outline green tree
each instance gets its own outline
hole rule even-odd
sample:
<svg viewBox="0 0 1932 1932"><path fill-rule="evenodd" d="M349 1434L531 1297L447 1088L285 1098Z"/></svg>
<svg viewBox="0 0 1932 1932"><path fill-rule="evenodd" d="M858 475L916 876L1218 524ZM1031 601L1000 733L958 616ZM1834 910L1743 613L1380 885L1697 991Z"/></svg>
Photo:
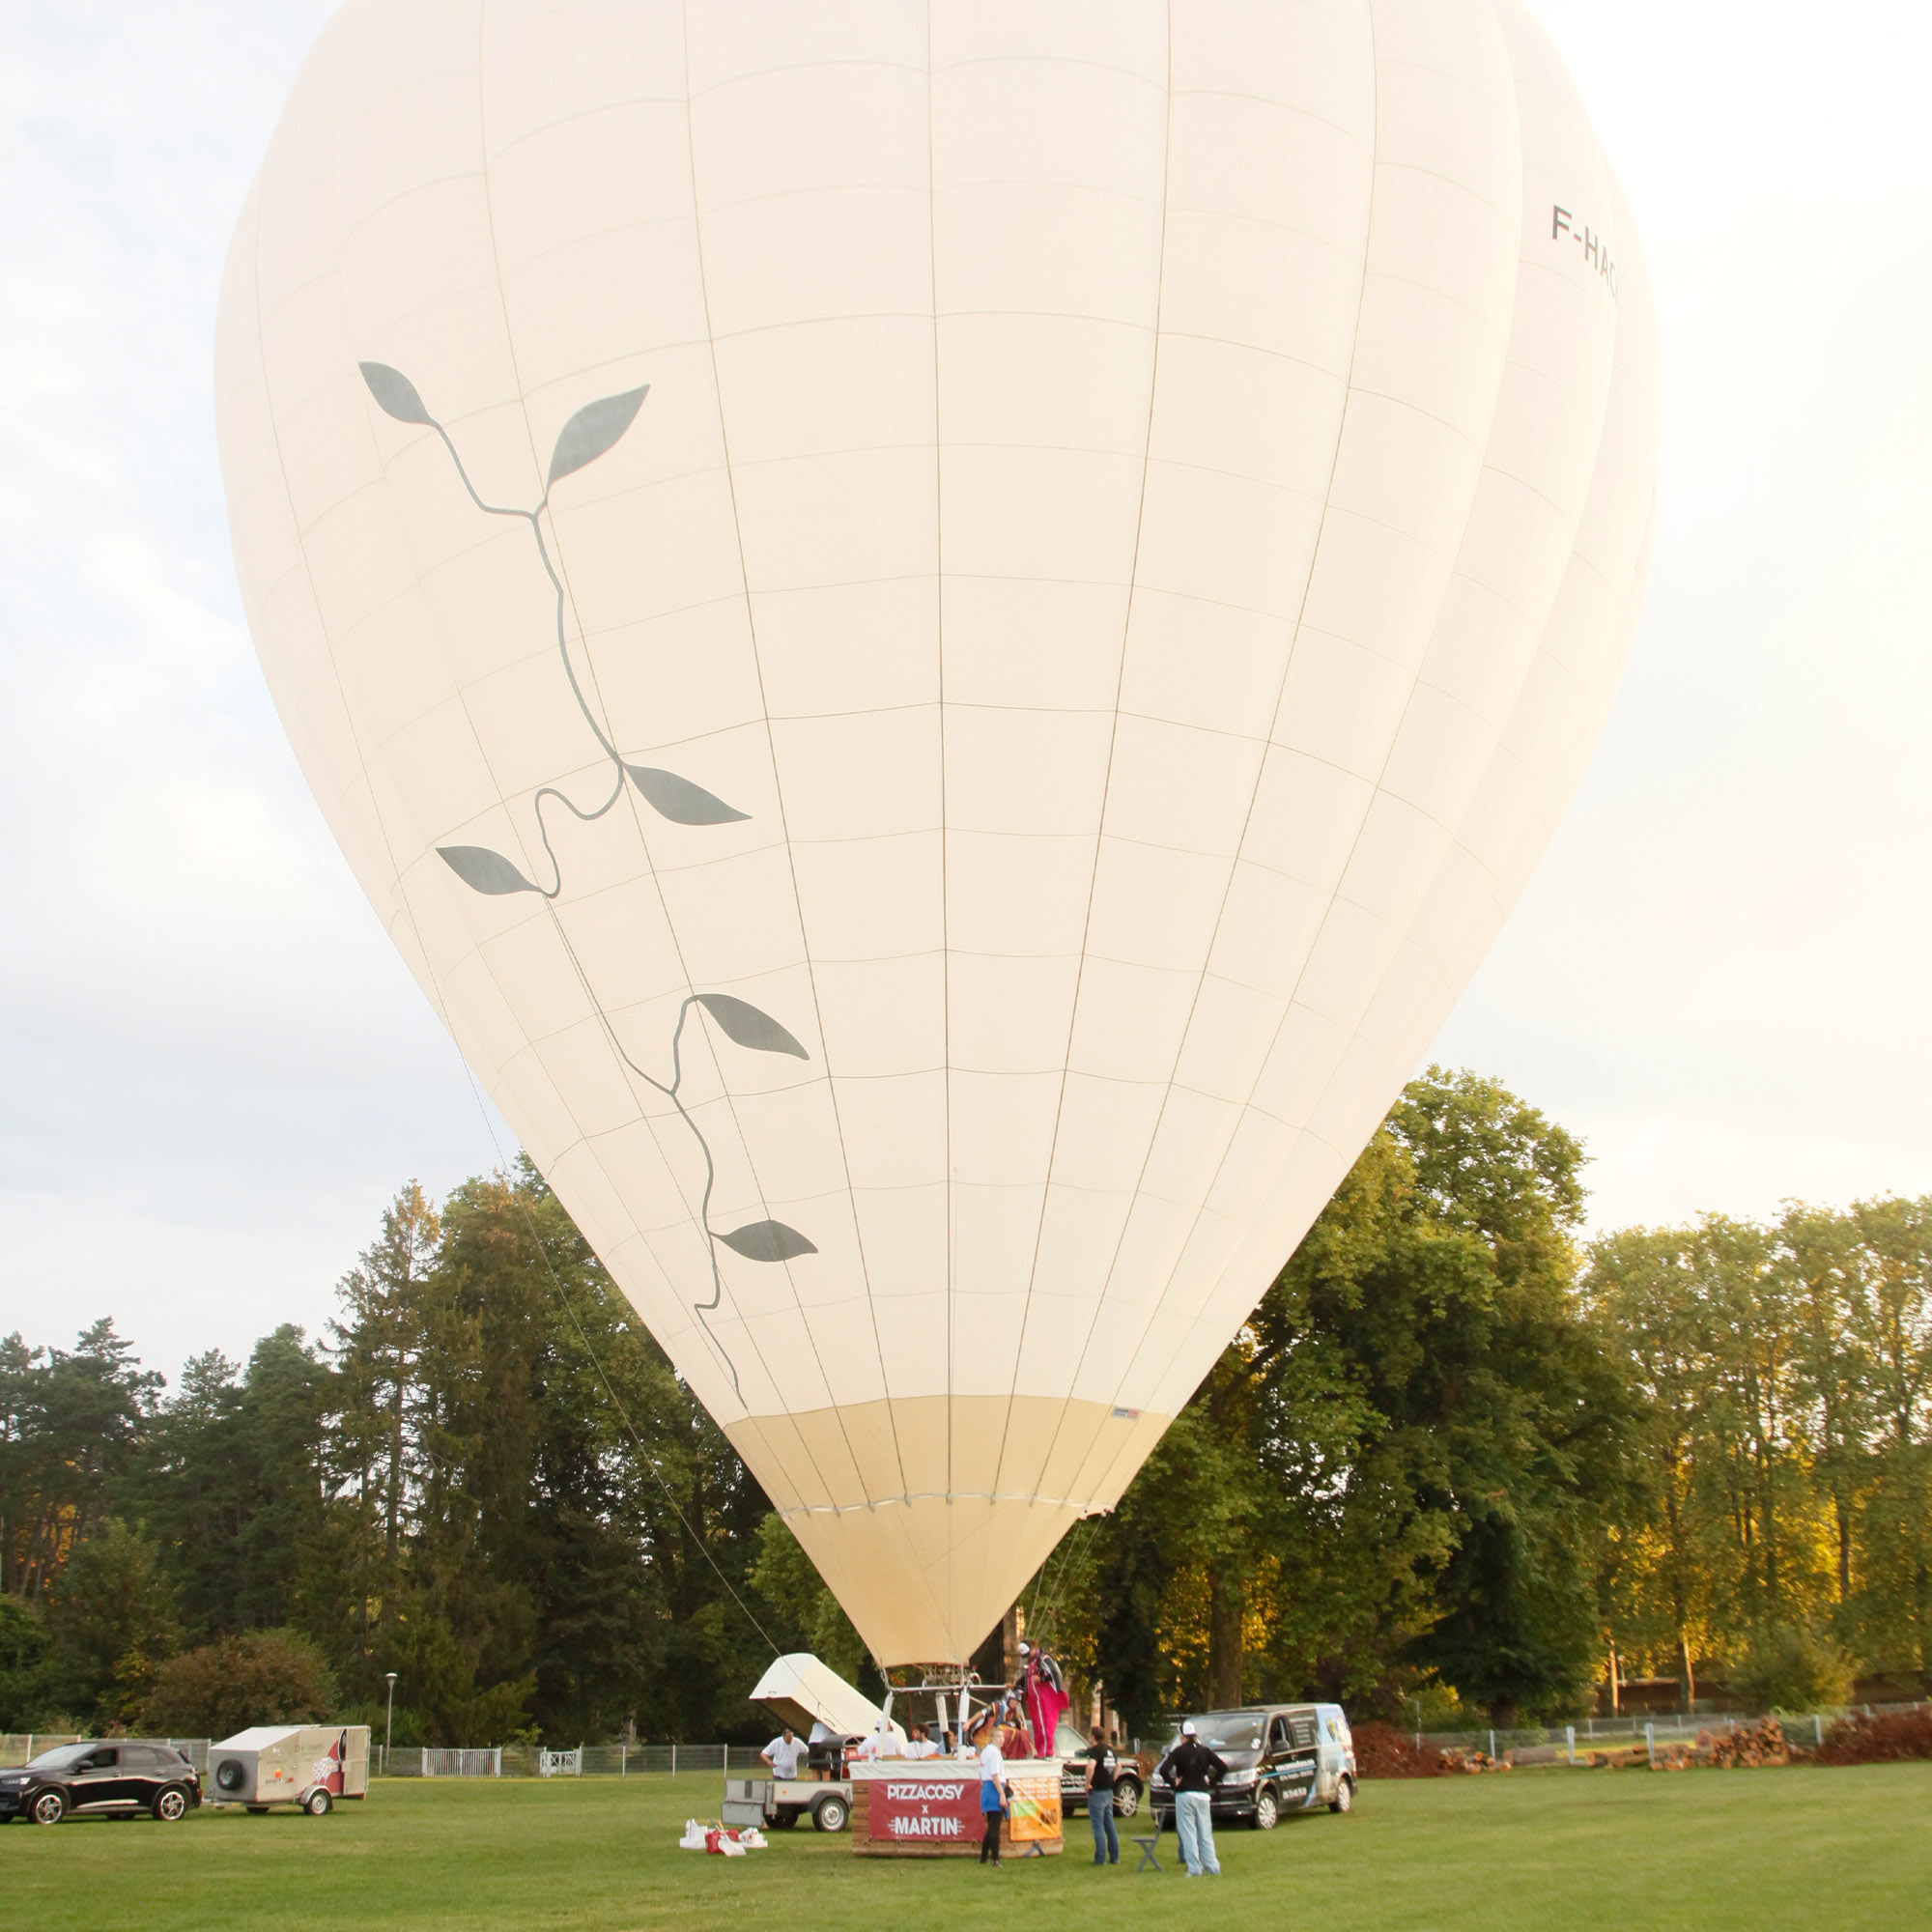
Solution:
<svg viewBox="0 0 1932 1932"><path fill-rule="evenodd" d="M72 1351L27 1350L16 1333L0 1346L0 1589L35 1600L44 1597L71 1549L85 1541L114 1507L113 1492L132 1467L145 1439L156 1393L163 1378L139 1367L129 1345L114 1333L111 1321L100 1321L82 1332Z"/></svg>
<svg viewBox="0 0 1932 1932"><path fill-rule="evenodd" d="M1709 1638L1708 1535L1698 1479L1710 1377L1709 1341L1688 1238L1681 1231L1631 1229L1605 1237L1591 1247L1584 1292L1596 1333L1632 1406L1634 1435L1625 1481L1605 1513L1597 1566L1599 1614L1607 1650L1610 1709L1616 1709L1622 1658L1670 1655L1678 1677L1680 1707L1688 1713L1696 1695L1695 1657Z"/></svg>
<svg viewBox="0 0 1932 1932"><path fill-rule="evenodd" d="M807 1649L845 1680L862 1687L867 1680L869 1658L863 1639L782 1519L774 1511L763 1518L756 1529L757 1554L747 1577L767 1613L775 1637L786 1650Z"/></svg>
<svg viewBox="0 0 1932 1932"><path fill-rule="evenodd" d="M173 1613L173 1593L155 1542L112 1517L71 1552L48 1596L48 1614L58 1692L67 1709L91 1710L103 1725L125 1724L139 1711L156 1665L176 1650L181 1634Z"/></svg>
<svg viewBox="0 0 1932 1932"><path fill-rule="evenodd" d="M1916 1674L1920 1691L1932 1695L1932 1197L1910 1201L1894 1198L1858 1204L1852 1211L1866 1265L1848 1321L1860 1358L1866 1366L1869 1429L1868 1485L1860 1511L1863 1582L1855 1606L1865 1654L1881 1667Z"/></svg>
<svg viewBox="0 0 1932 1932"><path fill-rule="evenodd" d="M43 1716L51 1707L54 1687L50 1671L52 1645L42 1609L16 1596L0 1594L0 1730L18 1732L43 1727Z"/></svg>
<svg viewBox="0 0 1932 1932"><path fill-rule="evenodd" d="M1094 1663L1119 1709L1143 1720L1160 1703L1324 1691L1392 1698L1404 1676L1430 1669L1510 1723L1520 1708L1566 1704L1586 1681L1597 1639L1583 1531L1612 1486L1624 1422L1618 1392L1576 1301L1574 1233L1581 1203L1577 1143L1494 1083L1431 1068L1408 1092L1103 1527L1085 1598L1094 1605Z"/></svg>
<svg viewBox="0 0 1932 1932"><path fill-rule="evenodd" d="M156 1668L140 1716L146 1728L161 1736L225 1738L255 1724L326 1722L337 1715L337 1689L320 1650L308 1639L286 1630L250 1630L174 1656Z"/></svg>

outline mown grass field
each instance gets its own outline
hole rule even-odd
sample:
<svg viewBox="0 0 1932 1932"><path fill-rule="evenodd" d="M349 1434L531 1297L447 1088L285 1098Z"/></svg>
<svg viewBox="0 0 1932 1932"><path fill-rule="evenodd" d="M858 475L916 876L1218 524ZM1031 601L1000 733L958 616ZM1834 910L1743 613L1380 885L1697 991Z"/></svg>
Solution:
<svg viewBox="0 0 1932 1932"><path fill-rule="evenodd" d="M1337 1932L1450 1932L1450 1928L1716 1932L1932 1927L1932 1764L1821 1771L1534 1774L1367 1785L1351 1817L1297 1817L1271 1834L1223 1832L1221 1881L1185 1882L1164 1837L1162 1875L1136 1874L1131 1845L1117 1869L1094 1870L1086 1821L1071 1819L1065 1857L1009 1864L998 1876L965 1861L856 1859L844 1837L775 1833L772 1849L731 1861L674 1850L684 1817L717 1809L721 1780L698 1777L558 1782L379 1783L370 1799L322 1819L202 1810L178 1827L110 1820L0 1829L0 1925L43 1932L177 1932L327 1924L374 1928L688 1928L763 1923L1117 1926L1185 1913L1196 1924L1337 1927Z"/></svg>

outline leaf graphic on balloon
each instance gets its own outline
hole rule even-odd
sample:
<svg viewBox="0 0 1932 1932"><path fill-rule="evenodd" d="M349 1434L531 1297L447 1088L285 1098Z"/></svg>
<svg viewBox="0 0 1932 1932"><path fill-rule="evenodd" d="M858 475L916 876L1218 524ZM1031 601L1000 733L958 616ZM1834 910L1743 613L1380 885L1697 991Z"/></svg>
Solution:
<svg viewBox="0 0 1932 1932"><path fill-rule="evenodd" d="M664 817L678 824L706 825L745 820L750 817L700 786L669 771L626 764L625 769L644 799Z"/></svg>
<svg viewBox="0 0 1932 1932"><path fill-rule="evenodd" d="M465 882L479 893L495 895L540 891L537 886L507 859L491 849L467 845L438 847L439 854Z"/></svg>
<svg viewBox="0 0 1932 1932"><path fill-rule="evenodd" d="M565 424L554 445L548 480L550 486L603 455L621 438L634 419L648 390L648 384L634 390L593 401L575 412Z"/></svg>
<svg viewBox="0 0 1932 1932"><path fill-rule="evenodd" d="M359 369L376 402L390 417L405 423L433 426L433 421L413 384L399 371L388 365L374 361L361 361Z"/></svg>
<svg viewBox="0 0 1932 1932"><path fill-rule="evenodd" d="M761 1009L733 996L712 992L693 996L702 1005L731 1040L738 1044L755 1050L785 1054L809 1061L809 1052L788 1030Z"/></svg>
<svg viewBox="0 0 1932 1932"><path fill-rule="evenodd" d="M779 1221L768 1219L749 1224L734 1231L717 1235L718 1238L745 1258L767 1263L781 1263L800 1256L818 1252L814 1244L797 1231Z"/></svg>

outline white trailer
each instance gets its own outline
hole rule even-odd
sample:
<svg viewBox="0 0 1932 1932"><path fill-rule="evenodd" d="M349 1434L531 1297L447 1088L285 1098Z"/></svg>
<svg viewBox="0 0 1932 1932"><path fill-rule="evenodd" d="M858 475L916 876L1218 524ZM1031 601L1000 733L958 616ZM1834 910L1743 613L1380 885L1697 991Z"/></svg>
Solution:
<svg viewBox="0 0 1932 1932"><path fill-rule="evenodd" d="M904 1748L905 1732L888 1714L810 1653L794 1653L776 1659L752 1693L752 1699L810 1745L813 1776L784 1781L770 1776L727 1779L721 1817L725 1825L793 1827L804 1816L820 1832L844 1831L850 1820L853 1791L844 1762L849 1751L870 1737L880 1739L880 1748L895 1756Z"/></svg>
<svg viewBox="0 0 1932 1932"><path fill-rule="evenodd" d="M361 1799L367 1795L370 1738L369 1726L255 1726L210 1747L204 1787L205 1802L222 1805L239 1804L257 1814L278 1804L292 1804L316 1817L327 1813L337 1798Z"/></svg>

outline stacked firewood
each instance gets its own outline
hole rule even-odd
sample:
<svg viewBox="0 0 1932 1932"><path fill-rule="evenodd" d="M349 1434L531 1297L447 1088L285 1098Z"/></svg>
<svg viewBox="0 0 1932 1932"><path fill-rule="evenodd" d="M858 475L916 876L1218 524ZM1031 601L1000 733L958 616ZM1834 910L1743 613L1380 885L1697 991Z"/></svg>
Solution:
<svg viewBox="0 0 1932 1932"><path fill-rule="evenodd" d="M1790 1764L1792 1750L1778 1720L1769 1717L1756 1721L1720 1732L1700 1730L1696 1742L1694 1760L1698 1765L1721 1768L1756 1768Z"/></svg>

